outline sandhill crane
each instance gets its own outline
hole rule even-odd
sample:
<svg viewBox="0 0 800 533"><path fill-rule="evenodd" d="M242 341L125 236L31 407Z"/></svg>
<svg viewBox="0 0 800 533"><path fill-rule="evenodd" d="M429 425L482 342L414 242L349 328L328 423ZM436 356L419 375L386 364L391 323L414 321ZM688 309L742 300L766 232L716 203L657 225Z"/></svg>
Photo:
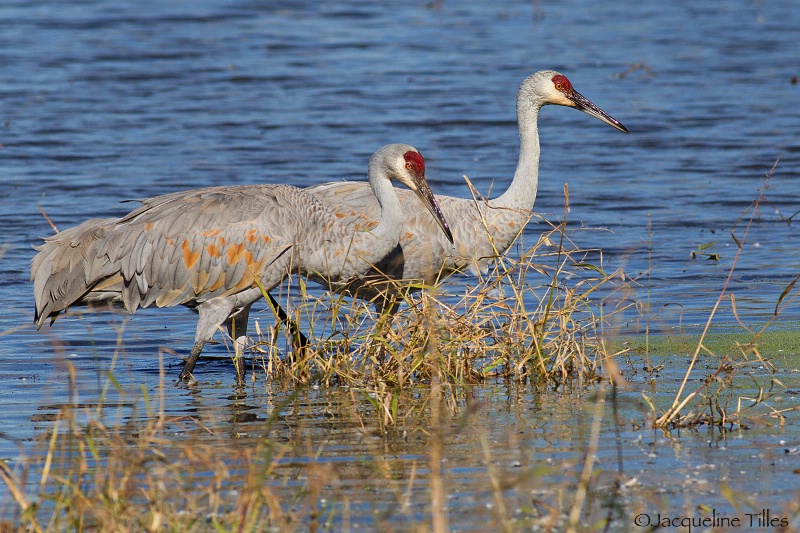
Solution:
<svg viewBox="0 0 800 533"><path fill-rule="evenodd" d="M39 328L49 316L53 320L71 305L107 303L120 304L130 313L147 306L170 307L181 304L197 310L199 315L194 344L178 380L188 380L204 345L224 322L234 340L237 377L243 377L243 355L249 309L262 295L256 279L269 291L294 272L326 285L355 279L397 247L403 223L402 208L391 180L405 184L428 208L449 242L453 236L425 179L425 161L415 147L395 143L379 149L369 160L369 185L380 211L380 222L370 231L356 231L342 223L329 207L304 190L291 186L273 184L213 187L173 193L140 201L142 205L120 219L93 219L47 238L32 261L31 278L34 284L35 323Z"/></svg>
<svg viewBox="0 0 800 533"><path fill-rule="evenodd" d="M411 282L432 284L441 277L466 268L474 274L486 274L491 261L508 249L523 229L530 217L537 192L540 149L537 120L540 109L549 104L571 107L593 116L623 132L629 133L624 126L573 89L571 82L559 72L547 70L534 73L522 82L517 95L516 106L520 140L520 153L514 177L508 189L496 199L477 203L472 199L436 196L455 236L455 247L435 230L432 219L416 205L405 191L399 191L405 222L398 248L378 263L370 275L361 277L345 288L363 299L372 300L379 312L389 301L393 312L399 304L396 294ZM307 190L332 208L343 221L352 227L370 228L377 224L379 208L363 182L334 182L311 187Z"/></svg>

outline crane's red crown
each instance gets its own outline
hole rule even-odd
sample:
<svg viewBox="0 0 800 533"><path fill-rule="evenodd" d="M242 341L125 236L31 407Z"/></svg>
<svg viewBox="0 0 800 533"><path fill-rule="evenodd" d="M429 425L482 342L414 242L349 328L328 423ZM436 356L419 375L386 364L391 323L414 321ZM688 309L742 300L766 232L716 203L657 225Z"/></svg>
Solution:
<svg viewBox="0 0 800 533"><path fill-rule="evenodd" d="M417 174L424 174L425 170L425 164L424 159L420 153L415 151L408 151L404 154L404 158L406 162L406 168L413 171Z"/></svg>
<svg viewBox="0 0 800 533"><path fill-rule="evenodd" d="M571 83L565 75L558 74L551 79L556 89L568 96L573 92L573 89Z"/></svg>

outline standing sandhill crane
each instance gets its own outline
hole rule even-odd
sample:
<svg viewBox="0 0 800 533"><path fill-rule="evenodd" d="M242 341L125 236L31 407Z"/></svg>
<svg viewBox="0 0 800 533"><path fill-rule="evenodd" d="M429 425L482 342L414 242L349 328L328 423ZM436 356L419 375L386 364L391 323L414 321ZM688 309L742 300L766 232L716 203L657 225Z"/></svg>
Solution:
<svg viewBox="0 0 800 533"><path fill-rule="evenodd" d="M141 206L120 219L93 219L45 239L31 265L36 310L34 321L39 328L49 316L53 320L70 306L108 302L121 305L130 313L149 306L170 307L181 304L199 312L194 345L178 380L188 380L205 343L224 322L234 340L237 377L244 376L243 354L249 309L263 295L255 280L269 291L294 272L327 285L357 279L397 247L403 224L402 208L391 180L405 184L426 206L449 241L453 236L425 179L425 161L415 147L393 143L378 150L369 160L369 185L380 211L380 222L370 231L356 231L341 222L329 207L304 190L286 185L257 185L213 187L179 192L142 200Z"/></svg>
<svg viewBox="0 0 800 533"><path fill-rule="evenodd" d="M540 108L549 104L571 107L593 116L623 132L629 133L624 126L573 89L571 82L563 75L551 69L534 73L524 80L518 91L516 105L520 139L519 159L512 182L506 192L494 200L483 202L470 199L441 196L437 198L455 236L455 247L435 230L432 218L411 201L411 196L402 190L399 195L405 220L398 248L379 262L371 273L346 286L339 286L338 290L347 290L359 297L373 301L379 311L388 303L392 312L399 306L397 296L403 285L422 282L429 285L441 277L466 268L474 274L486 274L491 261L507 250L522 231L530 217L537 192L540 149L537 121ZM352 227L370 228L376 224L381 211L363 182L333 182L305 189L330 206L343 221Z"/></svg>

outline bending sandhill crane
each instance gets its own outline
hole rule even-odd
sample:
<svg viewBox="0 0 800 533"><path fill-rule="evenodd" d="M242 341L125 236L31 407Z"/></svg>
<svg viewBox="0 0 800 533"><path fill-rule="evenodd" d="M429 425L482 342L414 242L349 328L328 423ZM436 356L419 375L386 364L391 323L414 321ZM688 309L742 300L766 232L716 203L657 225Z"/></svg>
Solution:
<svg viewBox="0 0 800 533"><path fill-rule="evenodd" d="M359 297L373 301L379 312L389 301L392 313L400 303L396 296L410 283L432 284L441 277L466 268L474 274L486 274L491 261L508 249L523 229L530 217L537 192L540 149L537 121L540 109L548 103L575 108L599 119L624 133L629 132L621 123L600 109L576 91L567 77L553 70L535 72L524 80L518 91L516 105L520 139L519 159L513 179L507 191L494 200L476 203L473 199L438 196L438 200L455 236L455 248L435 230L431 217L412 202L410 196L401 191L399 195L405 219L399 247L377 264L372 272L346 287L339 286L339 290L347 290ZM334 182L311 187L307 190L332 208L344 223L352 227L370 228L376 224L380 212L377 204L363 182Z"/></svg>
<svg viewBox="0 0 800 533"><path fill-rule="evenodd" d="M303 189L286 185L254 185L213 187L179 192L142 200L142 205L121 219L93 219L47 238L32 261L31 278L34 283L35 323L39 328L49 316L52 320L72 305L107 303L121 304L130 314L145 306L170 307L180 304L195 309L199 314L194 345L179 377L188 380L205 343L224 322L234 340L237 377L244 376L243 354L249 309L262 295L256 279L269 291L294 272L326 285L357 279L393 250L398 244L403 222L402 208L391 180L403 183L418 197L437 221L447 240L453 241L450 230L426 181L424 159L414 147L396 143L380 148L369 160L368 185L380 207L380 222L370 231L352 231L328 207Z"/></svg>

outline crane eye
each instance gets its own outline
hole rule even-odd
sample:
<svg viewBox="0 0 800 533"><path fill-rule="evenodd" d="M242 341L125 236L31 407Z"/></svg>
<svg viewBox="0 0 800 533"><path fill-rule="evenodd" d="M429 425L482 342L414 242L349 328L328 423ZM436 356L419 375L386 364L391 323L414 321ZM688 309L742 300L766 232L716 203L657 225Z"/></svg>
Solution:
<svg viewBox="0 0 800 533"><path fill-rule="evenodd" d="M412 171L414 170L414 168L411 162L406 162L405 166L407 170Z"/></svg>
<svg viewBox="0 0 800 533"><path fill-rule="evenodd" d="M564 89L564 87L562 83L561 82L557 82L555 85L555 88L559 91L563 91Z"/></svg>

